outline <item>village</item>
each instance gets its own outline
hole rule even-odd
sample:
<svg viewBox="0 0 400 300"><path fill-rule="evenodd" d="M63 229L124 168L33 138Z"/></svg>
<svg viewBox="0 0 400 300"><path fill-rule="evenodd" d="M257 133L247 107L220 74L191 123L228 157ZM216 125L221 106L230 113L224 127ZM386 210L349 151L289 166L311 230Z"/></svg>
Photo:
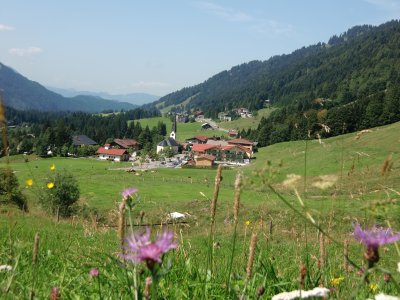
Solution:
<svg viewBox="0 0 400 300"><path fill-rule="evenodd" d="M76 147L94 146L100 146L95 153L95 157L100 160L104 160L116 162L132 162L133 167L149 169L168 167L178 168L184 166L205 168L212 167L219 164L233 166L239 166L249 164L257 147L257 142L251 141L238 136L237 130L231 129L221 129L224 133L226 132L229 138L220 137L216 135L212 137L205 135L196 135L181 141L178 138L178 123L183 123L188 122L188 115L176 112L173 116L173 122L172 129L168 137L158 143L156 151L157 155L157 159L140 156L141 146L137 140L121 138L114 139L110 142L103 145L99 145L89 137L85 135L73 136L73 145ZM193 114L196 122L201 122L201 131L214 130L219 129L217 124L210 119L205 119L202 111L195 111ZM241 118L245 118L251 116L247 109L242 109L235 110Z"/></svg>

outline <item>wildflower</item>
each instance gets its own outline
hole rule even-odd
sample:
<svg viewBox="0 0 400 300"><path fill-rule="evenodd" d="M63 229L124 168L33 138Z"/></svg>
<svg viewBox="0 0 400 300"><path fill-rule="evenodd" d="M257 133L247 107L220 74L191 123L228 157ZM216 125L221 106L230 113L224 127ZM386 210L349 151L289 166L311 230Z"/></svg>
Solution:
<svg viewBox="0 0 400 300"><path fill-rule="evenodd" d="M31 187L33 184L33 180L31 179L27 179L26 181L26 185L29 187Z"/></svg>
<svg viewBox="0 0 400 300"><path fill-rule="evenodd" d="M54 188L54 183L52 182L48 182L47 184L47 188L50 189Z"/></svg>
<svg viewBox="0 0 400 300"><path fill-rule="evenodd" d="M341 283L344 279L345 278L341 276L341 277L336 278L332 278L330 282L332 286L337 286L341 284Z"/></svg>
<svg viewBox="0 0 400 300"><path fill-rule="evenodd" d="M89 272L90 277L94 278L99 276L99 272L97 268L92 268Z"/></svg>
<svg viewBox="0 0 400 300"><path fill-rule="evenodd" d="M400 261L397 266L398 267L397 270L400 274Z"/></svg>
<svg viewBox="0 0 400 300"><path fill-rule="evenodd" d="M249 226L251 222L248 220L245 222L246 226Z"/></svg>
<svg viewBox="0 0 400 300"><path fill-rule="evenodd" d="M139 191L137 190L139 189L133 188L128 188L126 189L121 193L124 199L127 199L128 198L133 194Z"/></svg>
<svg viewBox="0 0 400 300"><path fill-rule="evenodd" d="M165 231L161 234L157 234L157 238L155 241L151 241L150 236L150 228L146 227L146 232L141 234L139 233L133 234L126 238L126 241L124 245L125 254L122 255L125 259L130 260L135 263L145 262L150 270L154 270L153 269L156 263L162 263L162 255L169 251L169 250L177 247L177 244L172 241L173 237L173 231Z"/></svg>
<svg viewBox="0 0 400 300"><path fill-rule="evenodd" d="M51 172L52 171L55 171L56 168L54 164L53 163L50 167Z"/></svg>
<svg viewBox="0 0 400 300"><path fill-rule="evenodd" d="M7 271L11 271L13 267L10 265L0 265L0 272Z"/></svg>
<svg viewBox="0 0 400 300"><path fill-rule="evenodd" d="M61 296L59 292L59 288L57 287L53 287L52 290L50 297L51 300L55 300L60 299Z"/></svg>
<svg viewBox="0 0 400 300"><path fill-rule="evenodd" d="M369 286L370 291L374 293L375 293L377 292L379 288L378 284L371 283Z"/></svg>
<svg viewBox="0 0 400 300"><path fill-rule="evenodd" d="M391 275L389 273L385 273L384 276L384 281L385 283L389 283L391 279Z"/></svg>
<svg viewBox="0 0 400 300"><path fill-rule="evenodd" d="M369 262L369 267L373 267L374 264L379 261L379 255L378 251L378 247L386 244L395 242L400 239L400 233L393 233L392 228L379 228L375 226L370 230L362 230L358 223L354 228L354 235L355 239L361 242L366 246L366 250L364 254L365 259Z"/></svg>

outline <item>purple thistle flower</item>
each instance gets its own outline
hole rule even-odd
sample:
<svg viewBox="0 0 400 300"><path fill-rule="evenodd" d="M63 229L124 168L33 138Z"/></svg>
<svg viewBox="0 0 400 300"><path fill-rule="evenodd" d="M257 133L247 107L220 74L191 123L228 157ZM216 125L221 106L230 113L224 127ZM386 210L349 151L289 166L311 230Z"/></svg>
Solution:
<svg viewBox="0 0 400 300"><path fill-rule="evenodd" d="M354 227L354 235L355 239L363 243L367 247L377 247L381 246L385 244L396 242L400 239L400 233L394 233L391 228L379 228L374 225L371 230L362 230L359 224Z"/></svg>
<svg viewBox="0 0 400 300"><path fill-rule="evenodd" d="M354 225L354 235L355 239L361 242L366 246L366 250L364 254L365 259L368 261L370 269L380 259L378 250L379 246L380 246L400 240L400 233L394 233L391 228L380 228L374 225L370 230L362 230L359 224Z"/></svg>
<svg viewBox="0 0 400 300"><path fill-rule="evenodd" d="M94 278L99 276L99 272L97 268L92 268L89 273L90 276Z"/></svg>
<svg viewBox="0 0 400 300"><path fill-rule="evenodd" d="M123 190L121 194L122 194L123 198L126 199L132 195L133 194L139 191L137 190L139 189L133 188L128 188L124 190Z"/></svg>
<svg viewBox="0 0 400 300"><path fill-rule="evenodd" d="M151 233L148 226L145 233L138 233L132 234L126 238L126 242L124 245L124 249L126 254L122 254L122 257L135 263L145 262L151 271L156 263L161 263L163 254L164 254L170 250L176 248L177 244L173 242L173 232L165 230L162 234L158 233L156 241L151 241L150 237Z"/></svg>

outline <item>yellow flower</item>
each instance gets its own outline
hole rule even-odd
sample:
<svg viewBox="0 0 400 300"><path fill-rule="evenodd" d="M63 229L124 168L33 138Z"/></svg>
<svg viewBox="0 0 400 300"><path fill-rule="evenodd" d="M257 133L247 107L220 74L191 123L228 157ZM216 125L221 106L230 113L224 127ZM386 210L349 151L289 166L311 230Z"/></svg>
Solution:
<svg viewBox="0 0 400 300"><path fill-rule="evenodd" d="M52 171L55 171L56 168L54 164L53 163L50 167L51 172Z"/></svg>
<svg viewBox="0 0 400 300"><path fill-rule="evenodd" d="M344 279L345 278L341 276L341 277L336 278L332 278L330 282L332 286L336 286L340 285L340 284Z"/></svg>
<svg viewBox="0 0 400 300"><path fill-rule="evenodd" d="M31 179L27 179L26 181L26 185L29 187L33 185L33 180Z"/></svg>
<svg viewBox="0 0 400 300"><path fill-rule="evenodd" d="M369 286L370 291L374 293L375 293L377 292L379 288L378 284L371 283Z"/></svg>
<svg viewBox="0 0 400 300"><path fill-rule="evenodd" d="M48 182L47 184L47 188L50 189L54 188L54 183L52 182Z"/></svg>
<svg viewBox="0 0 400 300"><path fill-rule="evenodd" d="M246 226L249 226L251 222L248 220L245 222Z"/></svg>

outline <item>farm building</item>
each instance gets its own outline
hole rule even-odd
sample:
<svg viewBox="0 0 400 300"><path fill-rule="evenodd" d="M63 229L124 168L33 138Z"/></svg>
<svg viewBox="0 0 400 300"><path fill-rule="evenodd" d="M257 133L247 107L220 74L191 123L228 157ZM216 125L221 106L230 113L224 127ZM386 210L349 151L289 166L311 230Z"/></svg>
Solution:
<svg viewBox="0 0 400 300"><path fill-rule="evenodd" d="M77 135L72 137L72 142L73 146L81 146L79 147L88 146L94 146L99 144L88 137L89 136L83 135Z"/></svg>
<svg viewBox="0 0 400 300"><path fill-rule="evenodd" d="M114 139L112 143L109 145L113 148L128 149L130 149L135 151L139 150L139 142L133 139Z"/></svg>
<svg viewBox="0 0 400 300"><path fill-rule="evenodd" d="M204 155L197 156L195 159L195 164L196 166L205 167L211 167L216 159L215 156L207 154L202 154Z"/></svg>
<svg viewBox="0 0 400 300"><path fill-rule="evenodd" d="M129 153L124 149L116 149L105 147L100 147L96 152L97 155L100 160L122 161L127 161L129 158Z"/></svg>

